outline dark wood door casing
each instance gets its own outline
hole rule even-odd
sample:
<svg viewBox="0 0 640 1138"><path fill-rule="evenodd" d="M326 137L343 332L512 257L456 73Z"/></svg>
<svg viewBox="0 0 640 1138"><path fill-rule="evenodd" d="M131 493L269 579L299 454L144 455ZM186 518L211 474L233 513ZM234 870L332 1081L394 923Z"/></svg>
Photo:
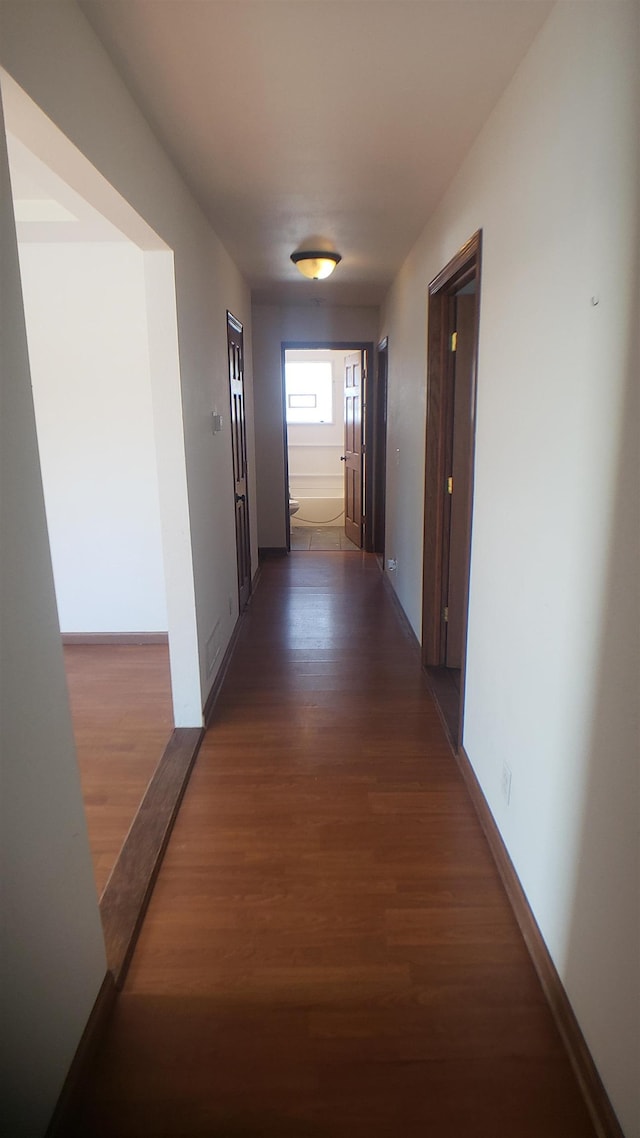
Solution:
<svg viewBox="0 0 640 1138"><path fill-rule="evenodd" d="M386 337L378 346L376 375L373 390L373 418L371 434L373 451L372 499L371 511L372 523L369 534L371 543L367 548L376 553L380 558L384 558L386 506L386 451L387 417L388 355L388 341Z"/></svg>
<svg viewBox="0 0 640 1138"><path fill-rule="evenodd" d="M286 352L290 350L326 350L352 352L358 352L362 360L361 448L362 462L361 507L361 532L360 547L373 552L373 530L369 520L373 514L373 495L374 481L369 472L369 457L373 452L373 433L374 417L368 414L367 407L373 404L373 371L368 365L374 355L374 343L366 341L347 341L327 339L325 340L281 341L283 440L284 457L283 470L283 505L285 516L285 527L289 536L288 485L288 446L286 422L286 405L284 372Z"/></svg>
<svg viewBox="0 0 640 1138"><path fill-rule="evenodd" d="M248 602L251 592L251 560L247 465L246 424L244 390L244 357L243 324L227 311L227 329L232 449L234 489L239 608L242 613Z"/></svg>
<svg viewBox="0 0 640 1138"><path fill-rule="evenodd" d="M429 285L427 405L423 584L422 659L426 668L443 668L447 662L446 610L449 590L451 495L447 492L448 480L453 474L453 437L455 382L455 363L451 349L451 334L455 331L456 313L455 293L475 279L475 324L469 362L468 421L465 485L464 528L461 581L457 590L458 630L461 646L461 674L460 711L456 743L461 740L468 609L475 435L475 419L482 235L479 230Z"/></svg>
<svg viewBox="0 0 640 1138"><path fill-rule="evenodd" d="M344 415L345 431L345 534L358 548L362 548L363 539L363 384L366 372L366 354L363 350L348 354L345 358Z"/></svg>
<svg viewBox="0 0 640 1138"><path fill-rule="evenodd" d="M463 622L469 537L468 531L469 509L469 466L472 389L476 320L476 296L472 295L455 295L452 321L457 337L456 351L452 355L454 367L452 408L453 418L451 436L452 445L450 463L453 482L453 494L449 495L450 507L448 564L445 579L448 620L445 626L445 663L448 668L461 668L464 630Z"/></svg>

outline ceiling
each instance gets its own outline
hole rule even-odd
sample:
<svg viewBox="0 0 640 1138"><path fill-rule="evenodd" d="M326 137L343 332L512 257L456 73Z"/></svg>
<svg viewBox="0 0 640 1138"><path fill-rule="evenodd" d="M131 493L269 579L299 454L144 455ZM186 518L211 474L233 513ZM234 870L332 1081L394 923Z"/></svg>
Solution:
<svg viewBox="0 0 640 1138"><path fill-rule="evenodd" d="M156 0L81 0L80 5L128 86L259 301L299 303L314 299L335 303L378 303L552 7L552 0ZM289 260L290 252L317 236L341 252L343 260L332 278L323 282L304 281Z"/></svg>

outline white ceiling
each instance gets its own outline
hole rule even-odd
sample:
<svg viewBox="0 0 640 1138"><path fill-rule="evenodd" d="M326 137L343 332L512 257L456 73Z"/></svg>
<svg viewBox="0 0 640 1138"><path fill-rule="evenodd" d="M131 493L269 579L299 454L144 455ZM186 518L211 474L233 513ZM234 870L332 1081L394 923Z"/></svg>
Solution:
<svg viewBox="0 0 640 1138"><path fill-rule="evenodd" d="M146 0L82 0L80 4L147 117L259 300L302 302L313 297L336 303L378 303L553 5L549 0ZM288 259L291 252L315 234L343 253L343 262L327 282L304 282Z"/></svg>

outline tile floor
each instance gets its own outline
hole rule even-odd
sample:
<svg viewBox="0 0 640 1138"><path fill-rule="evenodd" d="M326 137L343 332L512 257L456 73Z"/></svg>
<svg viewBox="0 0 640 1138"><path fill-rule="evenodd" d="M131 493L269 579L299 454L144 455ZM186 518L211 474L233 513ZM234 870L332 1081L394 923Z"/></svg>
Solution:
<svg viewBox="0 0 640 1138"><path fill-rule="evenodd" d="M342 527L307 527L291 524L291 551L312 551L349 550L359 552L358 548L348 539Z"/></svg>

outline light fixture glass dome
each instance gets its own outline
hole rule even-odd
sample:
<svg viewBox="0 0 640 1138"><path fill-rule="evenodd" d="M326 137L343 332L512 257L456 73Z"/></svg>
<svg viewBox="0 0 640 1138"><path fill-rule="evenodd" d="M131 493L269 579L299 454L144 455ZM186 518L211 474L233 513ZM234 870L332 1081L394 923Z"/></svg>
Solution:
<svg viewBox="0 0 640 1138"><path fill-rule="evenodd" d="M326 279L334 270L342 258L337 252L317 251L302 251L293 253L290 258L303 276L312 280Z"/></svg>

